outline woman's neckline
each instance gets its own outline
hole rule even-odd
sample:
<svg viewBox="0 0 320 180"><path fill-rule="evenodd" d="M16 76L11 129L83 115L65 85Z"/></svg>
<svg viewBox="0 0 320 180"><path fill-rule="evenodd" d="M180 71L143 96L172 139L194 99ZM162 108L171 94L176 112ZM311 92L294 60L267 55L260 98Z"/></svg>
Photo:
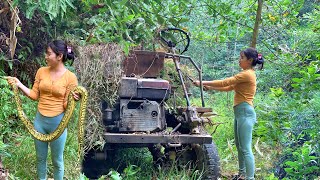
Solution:
<svg viewBox="0 0 320 180"><path fill-rule="evenodd" d="M61 78L62 80L62 78L66 73L68 70L69 69L65 68L62 74L58 77L54 79L51 74L53 72L49 70L51 69L49 68L48 68L50 80L53 82L56 82L60 80Z"/></svg>

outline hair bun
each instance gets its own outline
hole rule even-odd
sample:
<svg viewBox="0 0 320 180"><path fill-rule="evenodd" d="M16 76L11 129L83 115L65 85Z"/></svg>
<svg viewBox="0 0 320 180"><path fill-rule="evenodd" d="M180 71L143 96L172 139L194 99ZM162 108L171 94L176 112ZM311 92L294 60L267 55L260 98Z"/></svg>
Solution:
<svg viewBox="0 0 320 180"><path fill-rule="evenodd" d="M67 53L70 54L71 54L72 50L71 46L67 46Z"/></svg>
<svg viewBox="0 0 320 180"><path fill-rule="evenodd" d="M264 60L262 54L258 54L257 63L258 64L263 64L264 62Z"/></svg>

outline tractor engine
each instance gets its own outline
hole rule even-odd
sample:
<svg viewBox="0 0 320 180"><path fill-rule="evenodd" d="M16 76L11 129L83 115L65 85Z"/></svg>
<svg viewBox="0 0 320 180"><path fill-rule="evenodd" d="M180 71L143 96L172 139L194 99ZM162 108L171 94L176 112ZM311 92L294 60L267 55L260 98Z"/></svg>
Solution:
<svg viewBox="0 0 320 180"><path fill-rule="evenodd" d="M159 79L136 78L134 77L123 77L121 80L119 92L119 98L116 104L112 109L104 103L103 106L104 111L103 114L103 120L107 130L107 132L155 132L163 130L166 126L165 111L163 104L169 97L170 91L170 86L168 81Z"/></svg>

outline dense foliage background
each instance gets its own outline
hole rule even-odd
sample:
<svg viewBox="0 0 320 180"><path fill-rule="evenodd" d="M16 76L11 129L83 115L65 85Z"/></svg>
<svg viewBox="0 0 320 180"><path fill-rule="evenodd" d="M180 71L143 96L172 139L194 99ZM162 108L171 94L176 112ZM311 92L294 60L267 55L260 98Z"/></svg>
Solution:
<svg viewBox="0 0 320 180"><path fill-rule="evenodd" d="M129 48L137 47L152 50L158 47L157 32L163 27L179 27L187 30L191 38L190 48L185 54L191 56L202 67L205 80L225 78L239 72L238 63L239 51L249 46L252 40L253 29L256 19L258 2L251 0L220 0L216 1L206 0L197 1L183 0L175 1L147 0L141 1L121 0L58 0L54 1L40 0L0 0L0 76L9 75L16 76L31 87L37 69L44 65L43 54L45 46L49 41L59 38L64 39L75 45L115 42L122 46L124 52L128 54ZM258 87L255 103L259 121L254 130L254 146L257 165L257 179L317 179L320 175L320 128L319 124L320 94L320 21L320 5L318 0L272 0L263 2L261 18L257 42L257 48L263 55L266 62L263 71L257 71L258 79ZM6 167L10 169L11 177L23 179L27 177L34 178L29 172L35 172L34 155L31 138L27 136L21 124L18 120L12 99L12 94L5 80L0 79L0 155ZM205 92L206 103L220 114L213 120L222 123L213 137L219 149L222 165L222 175L226 177L228 173L236 173L235 147L233 143L232 124L232 93ZM72 170L75 165L76 146L72 141L70 135L66 152L67 160L66 175L70 180L77 176ZM153 171L157 171L160 178L165 178L165 174L158 170L147 169L144 165L148 160L140 162L142 155L139 161L134 160L130 163L139 162L134 166L128 166L127 172L134 172L135 176L148 177L142 169L146 169L153 177ZM23 98L25 110L31 119L34 115L36 104ZM194 104L199 102L196 89L194 89ZM180 177L188 179L191 174L180 172ZM177 176L178 172L174 170L168 175ZM24 151L17 151L15 147L23 147ZM25 161L30 164L18 164ZM130 179L127 174L122 177Z"/></svg>

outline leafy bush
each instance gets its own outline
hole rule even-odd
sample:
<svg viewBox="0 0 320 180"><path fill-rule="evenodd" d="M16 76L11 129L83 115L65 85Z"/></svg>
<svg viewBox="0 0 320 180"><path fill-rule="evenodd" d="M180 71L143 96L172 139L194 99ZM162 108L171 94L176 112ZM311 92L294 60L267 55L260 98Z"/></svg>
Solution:
<svg viewBox="0 0 320 180"><path fill-rule="evenodd" d="M305 145L300 148L299 148L295 151L292 152L293 158L292 156L292 160L286 161L284 166L286 167L284 168L287 173L288 177L296 179L312 179L316 178L319 171L320 170L319 165L319 160L318 162L316 161L320 159L314 155L313 148L309 145Z"/></svg>
<svg viewBox="0 0 320 180"><path fill-rule="evenodd" d="M7 80L0 78L0 92L1 96L0 103L0 134L1 132L0 136L6 135L11 133L12 129L11 128L10 129L11 125L15 124L16 118L17 118L15 114L17 114L17 112L14 105L14 101L12 101L13 93L10 88L10 87L7 82Z"/></svg>
<svg viewBox="0 0 320 180"><path fill-rule="evenodd" d="M284 147L283 154L280 155L279 160L276 164L276 174L279 178L308 179L312 179L319 176L319 159L320 155L319 150L319 143L317 139L320 139L320 128L318 124L319 116L320 100L319 93L320 95L319 87L317 69L318 71L317 60L309 65L300 69L299 73L293 78L291 83L293 88L289 91L285 91L281 88L270 88L269 96L266 96L258 100L257 109L259 117L260 115L258 126L255 131L255 135L259 136L265 141L273 145L275 144L280 144Z"/></svg>

